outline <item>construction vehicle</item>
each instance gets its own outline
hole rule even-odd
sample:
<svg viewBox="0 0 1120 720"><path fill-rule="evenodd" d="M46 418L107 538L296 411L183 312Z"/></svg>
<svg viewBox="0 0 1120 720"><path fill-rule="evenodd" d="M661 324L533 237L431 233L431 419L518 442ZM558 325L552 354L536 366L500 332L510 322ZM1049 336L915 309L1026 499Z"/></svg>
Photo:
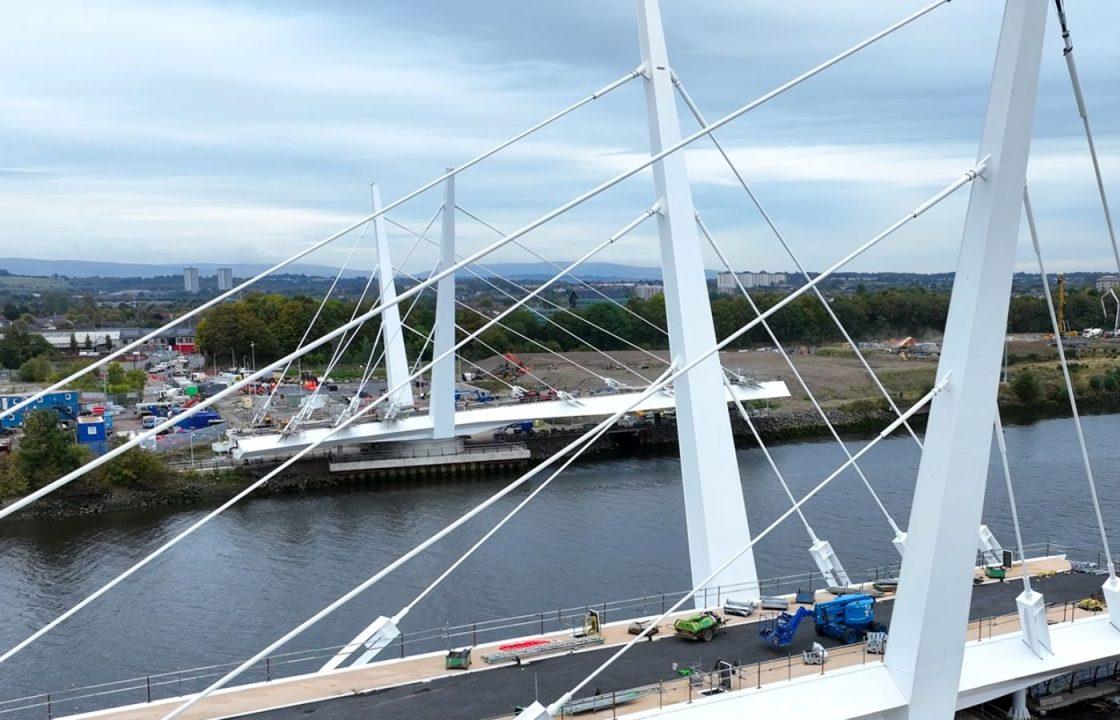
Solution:
<svg viewBox="0 0 1120 720"><path fill-rule="evenodd" d="M504 441L526 439L534 437L536 434L533 421L520 421L506 426L493 433L493 439L497 441Z"/></svg>
<svg viewBox="0 0 1120 720"><path fill-rule="evenodd" d="M845 644L853 644L862 640L869 631L882 631L883 627L874 621L874 612L875 598L867 594L860 593L841 596L835 600L816 604L813 612L816 632L820 636L828 636L839 640Z"/></svg>
<svg viewBox="0 0 1120 720"><path fill-rule="evenodd" d="M1065 316L1066 301L1065 280L1064 274L1059 274L1057 281L1058 290L1057 313L1057 318L1060 335L1064 337L1078 337L1079 333L1075 330L1071 330Z"/></svg>
<svg viewBox="0 0 1120 720"><path fill-rule="evenodd" d="M507 379L515 378L519 376L527 374L529 370L528 366L512 352L508 352L503 355L503 361L497 368L496 373L500 378Z"/></svg>
<svg viewBox="0 0 1120 720"><path fill-rule="evenodd" d="M712 641L716 633L725 629L726 622L725 618L711 611L705 611L699 614L677 620L674 624L674 631L676 636L686 639L704 642Z"/></svg>
<svg viewBox="0 0 1120 720"><path fill-rule="evenodd" d="M793 614L782 612L778 615L770 619L761 621L759 625L759 637L775 648L785 647L791 643L802 620L807 617L813 616L814 612L803 607L798 607L797 611Z"/></svg>

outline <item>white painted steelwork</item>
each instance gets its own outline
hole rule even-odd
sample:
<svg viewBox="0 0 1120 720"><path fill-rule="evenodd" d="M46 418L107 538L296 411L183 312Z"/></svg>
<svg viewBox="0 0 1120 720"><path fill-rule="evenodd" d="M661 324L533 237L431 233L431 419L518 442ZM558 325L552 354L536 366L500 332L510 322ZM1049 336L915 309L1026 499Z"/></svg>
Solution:
<svg viewBox="0 0 1120 720"><path fill-rule="evenodd" d="M575 402L563 399L544 401L487 405L455 412L454 419L455 434L465 436L503 427L512 423L524 421L606 416L628 406L640 392L621 392L577 398ZM399 416L390 421L360 422L333 434L322 446L351 445L360 443L431 439L433 435L433 420L431 415L419 413ZM234 457L243 459L282 456L292 453L332 433L333 427L303 429L288 436L277 434L235 436ZM783 381L766 381L754 386L733 385L734 395L725 392L721 402L724 406L737 398L744 402L788 397L790 392ZM638 404L634 410L643 412L669 410L675 407L675 397L666 393L658 393Z"/></svg>
<svg viewBox="0 0 1120 720"><path fill-rule="evenodd" d="M685 513L692 578L696 580L707 576L751 537L721 377L719 358L713 354L675 382L680 462L685 501ZM652 165L655 192L662 208L658 223L667 325L671 358L684 365L716 343L703 260L684 153L673 153ZM652 155L679 144L681 134L658 0L637 0L638 23ZM748 552L713 580L713 584L758 586L753 552ZM756 590L744 599L758 599Z"/></svg>
<svg viewBox="0 0 1120 720"><path fill-rule="evenodd" d="M999 377L1033 121L1047 7L1046 0L1012 0L1005 7L978 156L989 160L983 177L972 185L938 371L955 373L952 387L932 402L913 501L885 665L907 704L903 716L910 718L951 718L956 706L972 583L972 569L988 471ZM1038 657L1020 642L1017 648L1037 661Z"/></svg>
<svg viewBox="0 0 1120 720"><path fill-rule="evenodd" d="M395 273L389 246L384 215L379 215L373 220L378 262L379 302L385 309L381 316L381 332L385 349L384 353L387 379L390 388L398 388L390 394L389 403L396 408L408 408L413 406L412 384L402 383L410 373L404 342L399 306L396 302ZM374 213L382 213L382 204L379 187L375 184L371 186Z"/></svg>
<svg viewBox="0 0 1120 720"><path fill-rule="evenodd" d="M454 273L447 273L437 284L436 316L434 328L434 357L443 358L435 362L431 374L429 413L433 416L433 438L446 439L456 435L455 418L455 353L449 352L455 344L455 298L456 286ZM449 177L445 184L440 246L440 270L454 266L456 261L455 248L455 177Z"/></svg>

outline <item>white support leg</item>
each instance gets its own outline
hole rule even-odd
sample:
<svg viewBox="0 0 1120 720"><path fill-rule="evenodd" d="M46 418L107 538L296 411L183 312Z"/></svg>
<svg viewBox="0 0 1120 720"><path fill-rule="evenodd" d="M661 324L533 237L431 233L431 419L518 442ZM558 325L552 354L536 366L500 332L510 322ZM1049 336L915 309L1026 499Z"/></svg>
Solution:
<svg viewBox="0 0 1120 720"><path fill-rule="evenodd" d="M1009 720L1030 720L1031 718L1027 704L1027 689L1023 688L1012 693L1012 706L1008 713Z"/></svg>
<svg viewBox="0 0 1120 720"><path fill-rule="evenodd" d="M985 523L979 526L978 541L978 550L986 565L999 566L1003 561L1003 548Z"/></svg>
<svg viewBox="0 0 1120 720"><path fill-rule="evenodd" d="M401 634L394 620L384 616L380 616L370 624L321 668L319 672L326 672L335 669L344 663L347 658L358 655L357 659L352 663L350 667L358 667L369 663L380 651L386 647Z"/></svg>
<svg viewBox="0 0 1120 720"><path fill-rule="evenodd" d="M892 617L890 644L884 661L907 702L906 718L949 720L955 713L972 588L976 548L991 450L991 436L1018 233L1023 210L1022 197L1030 145L1047 8L1047 0L1011 0L1006 2L978 157L988 159L984 176L972 185L938 372L940 378L952 373L949 385L931 403L928 427L915 490L897 597Z"/></svg>
<svg viewBox="0 0 1120 720"><path fill-rule="evenodd" d="M374 227L378 257L380 297L379 304L385 308L381 315L382 335L385 346L385 358L388 386L392 388L403 385L391 394L389 401L390 406L396 408L413 407L413 397L411 385L405 382L410 374L399 310L396 304L395 277L387 236L384 216L378 216L374 221ZM379 213L383 207L378 186L374 184L371 188L373 199L373 210Z"/></svg>
<svg viewBox="0 0 1120 720"><path fill-rule="evenodd" d="M535 701L523 709L513 720L551 720L552 716L544 706L539 701Z"/></svg>
<svg viewBox="0 0 1120 720"><path fill-rule="evenodd" d="M904 557L905 553L905 549L908 533L900 530L892 540L892 544L901 557Z"/></svg>
<svg viewBox="0 0 1120 720"><path fill-rule="evenodd" d="M834 550L828 541L819 539L808 549L810 554L822 574L831 587L845 588L851 586L851 581Z"/></svg>
<svg viewBox="0 0 1120 720"><path fill-rule="evenodd" d="M1116 577L1111 577L1102 585L1102 592L1108 611L1111 623L1116 629L1120 630L1120 578Z"/></svg>
<svg viewBox="0 0 1120 720"><path fill-rule="evenodd" d="M1041 593L1033 590L1024 590L1016 599L1020 624L1024 641L1032 651L1040 658L1053 654L1050 637L1044 597Z"/></svg>
<svg viewBox="0 0 1120 720"><path fill-rule="evenodd" d="M432 367L429 410L433 420L433 438L438 439L447 439L455 436L455 358L453 352ZM436 358L455 346L455 274L449 274L437 282L437 301L433 351ZM455 265L455 179L452 175L445 182L445 196L442 214L441 250L440 269Z"/></svg>
<svg viewBox="0 0 1120 720"><path fill-rule="evenodd" d="M694 583L699 583L751 539L717 355L712 355L675 382L678 435L691 568ZM716 344L700 242L684 154L677 152L652 165L655 189L662 208L658 224L671 357L682 365ZM645 71L645 88L652 152L656 153L680 140L680 125L657 0L637 0L640 42ZM748 551L714 580L712 584L744 588L735 594L743 599L758 599L759 593L753 552Z"/></svg>

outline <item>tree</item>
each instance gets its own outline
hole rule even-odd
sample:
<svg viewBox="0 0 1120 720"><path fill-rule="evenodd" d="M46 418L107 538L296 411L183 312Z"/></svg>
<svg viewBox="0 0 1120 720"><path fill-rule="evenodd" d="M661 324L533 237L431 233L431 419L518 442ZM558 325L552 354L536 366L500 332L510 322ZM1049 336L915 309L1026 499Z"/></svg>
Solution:
<svg viewBox="0 0 1120 720"><path fill-rule="evenodd" d="M87 350L92 350L93 346L90 334L86 333L84 340L84 348Z"/></svg>
<svg viewBox="0 0 1120 720"><path fill-rule="evenodd" d="M1042 384L1038 377L1031 370L1027 369L1017 373L1011 378L1010 387L1013 394L1023 403L1032 403L1039 399L1042 393Z"/></svg>
<svg viewBox="0 0 1120 720"><path fill-rule="evenodd" d="M173 477L174 472L159 454L138 448L133 448L114 458L94 472L93 482L103 487L114 486L122 486L139 489L154 489L166 484Z"/></svg>
<svg viewBox="0 0 1120 720"><path fill-rule="evenodd" d="M71 433L61 428L54 410L38 410L27 414L24 425L24 433L19 450L15 455L15 462L19 472L30 488L37 488L79 467L86 460L86 450L75 443Z"/></svg>
<svg viewBox="0 0 1120 720"><path fill-rule="evenodd" d="M256 342L255 351L258 361L271 360L277 358L277 344L269 326L257 316L245 302L240 302L219 306L208 312L199 324L196 333L196 340L201 351L211 357L228 357L232 349L235 361L244 356L249 356L253 350L250 343Z"/></svg>
<svg viewBox="0 0 1120 720"><path fill-rule="evenodd" d="M53 348L47 340L41 335L27 331L24 321L15 321L6 329L4 338L0 340L0 364L7 368L16 369L27 360L36 356L44 356L49 357L53 352Z"/></svg>
<svg viewBox="0 0 1120 720"><path fill-rule="evenodd" d="M23 476L13 458L9 457L0 456L0 498L11 496L20 495L26 492L27 488L27 481Z"/></svg>
<svg viewBox="0 0 1120 720"><path fill-rule="evenodd" d="M70 332L69 345L71 354L76 355L79 353L79 345L74 332Z"/></svg>
<svg viewBox="0 0 1120 720"><path fill-rule="evenodd" d="M37 383L47 381L50 377L53 369L49 360L43 356L36 356L24 362L18 369L18 377L20 381Z"/></svg>
<svg viewBox="0 0 1120 720"><path fill-rule="evenodd" d="M110 352L113 348L113 344L110 335L106 334L104 340L105 338L106 350Z"/></svg>

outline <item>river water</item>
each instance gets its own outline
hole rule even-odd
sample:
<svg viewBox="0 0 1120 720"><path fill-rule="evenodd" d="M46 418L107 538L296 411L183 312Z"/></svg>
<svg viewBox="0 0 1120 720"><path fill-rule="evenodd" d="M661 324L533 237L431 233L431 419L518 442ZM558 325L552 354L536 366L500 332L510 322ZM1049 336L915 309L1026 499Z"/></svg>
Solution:
<svg viewBox="0 0 1120 720"><path fill-rule="evenodd" d="M509 475L389 490L358 489L252 500L232 509L0 668L0 699L240 659L252 654L508 482ZM689 577L678 463L672 456L650 456L603 461L571 467L403 621L409 631L688 588ZM122 512L87 518L5 522L0 529L0 647L8 649L205 513L205 508L177 512ZM1096 552L1099 544L1071 421L1060 419L1007 428L1007 439L1026 543L1054 541ZM514 492L482 516L371 589L289 646L297 650L341 644L379 614L391 615L420 591L495 521L528 493ZM895 561L889 526L854 473L848 470L805 507L817 534L831 542L853 577L872 566ZM901 436L879 443L860 464L897 522L905 528L919 454L911 438ZM1120 415L1103 415L1084 419L1107 523L1120 534L1120 443ZM811 488L845 459L834 442L777 445L771 452L798 496ZM752 529L759 530L789 506L760 450L738 451ZM805 530L793 516L755 549L761 577L812 570ZM1015 544L1003 480L993 451L984 519L1007 548ZM100 700L104 704L142 701L135 693ZM303 664L292 668L303 673L319 666Z"/></svg>

